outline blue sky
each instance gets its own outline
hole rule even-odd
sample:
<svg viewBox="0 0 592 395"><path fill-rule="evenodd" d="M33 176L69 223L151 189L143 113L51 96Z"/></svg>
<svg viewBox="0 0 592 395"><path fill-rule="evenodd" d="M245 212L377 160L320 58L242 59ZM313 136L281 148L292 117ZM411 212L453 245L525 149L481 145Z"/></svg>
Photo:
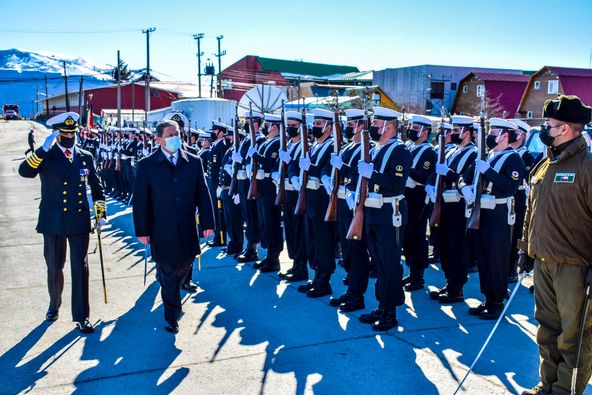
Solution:
<svg viewBox="0 0 592 395"><path fill-rule="evenodd" d="M592 48L592 0L541 1L521 0L474 1L394 0L288 1L184 1L172 0L116 1L108 0L89 2L79 1L54 2L40 1L22 1L12 3L18 9L0 25L0 47L48 51L84 57L98 62L114 64L117 50L121 50L122 59L133 68L145 67L145 36L141 34L141 28L156 27L151 39L151 68L175 79L196 80L197 67L196 46L191 33L205 33L201 50L217 65L215 36L223 34L222 47L228 54L221 59L223 68L248 54L287 59L302 59L306 61L357 66L361 70L424 64L460 65L535 70L545 65L588 67ZM23 33L30 28L45 33ZM101 33L83 33L92 29ZM71 32L62 35L55 31Z"/></svg>

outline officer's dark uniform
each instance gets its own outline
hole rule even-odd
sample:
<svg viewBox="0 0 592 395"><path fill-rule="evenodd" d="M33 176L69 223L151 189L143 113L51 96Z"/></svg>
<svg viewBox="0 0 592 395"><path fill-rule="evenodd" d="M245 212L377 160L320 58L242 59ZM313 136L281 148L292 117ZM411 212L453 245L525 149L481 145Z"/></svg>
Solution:
<svg viewBox="0 0 592 395"><path fill-rule="evenodd" d="M449 169L447 175L443 177L443 193L453 198L442 199L442 206L439 226L440 232L440 252L441 266L447 281L446 286L430 293L430 298L444 302L449 302L452 298L463 297L462 289L468 278L469 259L468 244L466 233L466 203L457 188L460 176L473 164L477 156L475 144L470 143L463 147L457 146L446 154L446 162ZM434 172L428 184L434 185L437 177Z"/></svg>
<svg viewBox="0 0 592 395"><path fill-rule="evenodd" d="M405 290L412 291L424 288L424 272L428 265L428 244L426 236L426 231L431 210L426 201L425 185L430 177L434 173L437 154L427 141L421 144L412 146L410 150L413 160L404 194L408 209L408 222L405 229L404 244L405 263L410 269L410 276L406 280Z"/></svg>
<svg viewBox="0 0 592 395"><path fill-rule="evenodd" d="M280 269L279 260L279 255L283 248L283 230L281 224L281 208L275 205L277 193L276 185L273 182L270 174L278 168L278 153L281 139L277 136L263 142L259 147L253 157L256 161L257 169L252 171L257 171L257 193L256 200L259 220L261 224L261 247L267 249L267 255L257 266L263 272L277 271Z"/></svg>
<svg viewBox="0 0 592 395"><path fill-rule="evenodd" d="M128 197L131 195L134 181L134 172L132 166L132 160L135 158L137 150L137 142L135 138L126 140L122 146L121 157L121 169L123 177L124 183L124 191Z"/></svg>
<svg viewBox="0 0 592 395"><path fill-rule="evenodd" d="M220 169L224 155L229 147L228 139L222 138L213 144L211 151L211 159L207 170L211 198L214 205L215 232L212 246L220 246L225 244L225 240L222 239L223 235L225 232L225 226L222 209L222 203L216 198L216 192L219 182Z"/></svg>
<svg viewBox="0 0 592 395"><path fill-rule="evenodd" d="M28 140L29 149L25 151L25 155L26 155L30 152L34 152L35 148L34 147L35 143L34 136L34 131L32 130L30 130L28 134L27 140Z"/></svg>
<svg viewBox="0 0 592 395"><path fill-rule="evenodd" d="M525 167L521 157L510 147L488 158L491 167L483 174L484 186L483 194L493 195L497 201L494 209L480 208L480 227L475 233L475 252L478 266L481 291L486 296L486 302L477 308L471 309L470 313L485 319L496 319L503 308L503 301L507 296L507 292L511 238L511 227L508 223L509 215L508 198L513 199L523 180ZM474 162L463 175L458 186L460 191L464 186L473 184L475 170ZM502 158L506 158L498 172L494 169L496 162Z"/></svg>
<svg viewBox="0 0 592 395"><path fill-rule="evenodd" d="M48 270L48 287L50 299L49 310L57 315L62 302L61 296L64 284L63 269L66 258L66 243L69 243L72 281L72 317L75 322L84 322L89 316L89 277L87 253L91 226L89 203L86 194L86 186L90 186L93 202L104 201L103 189L96 174L92 155L86 151L76 147L70 148L73 153L73 162L69 160L58 145L54 144L47 152L41 147L19 165L19 173L22 177L33 178L39 175L41 182L41 199L39 207L39 215L36 231L43 234L44 242L44 255ZM72 127L75 122L69 125L66 119L66 125ZM59 129L59 124L53 127Z"/></svg>
<svg viewBox="0 0 592 395"><path fill-rule="evenodd" d="M226 151L222 160L219 177L219 186L216 193L223 202L224 217L227 240L227 248L226 253L230 255L241 252L244 242L244 234L240 208L240 204L235 204L233 197L229 190L233 176L227 172L225 168L227 164L232 168L233 163L232 158L233 146Z"/></svg>

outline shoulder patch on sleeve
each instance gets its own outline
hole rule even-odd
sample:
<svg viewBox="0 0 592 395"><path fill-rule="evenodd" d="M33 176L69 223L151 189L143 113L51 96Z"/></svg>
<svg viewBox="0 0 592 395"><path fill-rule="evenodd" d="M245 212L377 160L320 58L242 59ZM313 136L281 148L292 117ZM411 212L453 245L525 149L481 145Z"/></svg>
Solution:
<svg viewBox="0 0 592 395"><path fill-rule="evenodd" d="M518 180L519 176L519 175L518 171L513 171L511 174L512 179L514 180Z"/></svg>

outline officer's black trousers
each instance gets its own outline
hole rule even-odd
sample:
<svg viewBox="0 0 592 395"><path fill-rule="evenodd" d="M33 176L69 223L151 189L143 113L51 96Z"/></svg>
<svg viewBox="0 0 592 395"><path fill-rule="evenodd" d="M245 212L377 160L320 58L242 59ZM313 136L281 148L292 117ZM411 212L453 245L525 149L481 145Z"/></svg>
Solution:
<svg viewBox="0 0 592 395"><path fill-rule="evenodd" d="M526 211L527 199L526 195L524 190L519 190L515 196L515 213L516 217L515 224L513 227L512 244L510 252L509 275L516 275L518 254L517 241L522 238L523 225Z"/></svg>
<svg viewBox="0 0 592 395"><path fill-rule="evenodd" d="M426 234L429 216L431 212L430 208L425 204L425 193L421 187L417 187L412 189L408 188L405 193L406 200L408 208L408 222L405 230L404 245L405 263L410 269L411 276L415 278L423 278L424 272L428 265L428 244Z"/></svg>
<svg viewBox="0 0 592 395"><path fill-rule="evenodd" d="M481 209L480 216L480 225L479 230L475 232L475 251L478 265L481 291L485 296L487 301L502 303L507 294L508 277L511 242L510 226L507 223L507 207L504 203L496 206L494 210L485 209Z"/></svg>
<svg viewBox="0 0 592 395"><path fill-rule="evenodd" d="M338 204L338 212L337 225L339 240L341 245L342 255L344 266L347 272L348 286L348 291L362 297L366 291L368 286L370 264L366 237L362 237L360 241L347 239L347 234L353 218L353 212L349 208L344 199L339 199Z"/></svg>
<svg viewBox="0 0 592 395"><path fill-rule="evenodd" d="M64 284L63 270L66 259L66 242L68 242L70 249L71 277L72 277L72 316L74 321L79 322L83 321L89 317L89 277L88 260L87 256L89 241L89 234L62 235L52 235L44 234L44 255L48 271L48 288L50 299L50 308L58 312L62 302L61 296Z"/></svg>
<svg viewBox="0 0 592 395"><path fill-rule="evenodd" d="M401 264L401 245L403 240L405 227L402 225L399 229L399 244L397 244L396 233L395 227L389 224L383 225L371 225L366 222L366 235L371 257L376 266L377 276L375 291L376 298L384 309L391 311L404 303L405 297L402 285L403 268Z"/></svg>
<svg viewBox="0 0 592 395"><path fill-rule="evenodd" d="M223 199L224 218L226 224L227 246L227 253L232 254L241 252L244 244L244 238L243 225L240 207L240 204L235 204L231 195L224 191L222 195Z"/></svg>
<svg viewBox="0 0 592 395"><path fill-rule="evenodd" d="M298 198L298 192L294 191L286 191L286 200L283 207L283 216L285 236L288 254L291 259L293 259L295 264L306 264L306 249L304 233L304 215L295 215L294 213Z"/></svg>
<svg viewBox="0 0 592 395"><path fill-rule="evenodd" d="M267 258L274 260L278 260L283 247L283 232L281 224L281 208L275 205L276 194L265 194L257 197L256 201L258 212L258 217L262 227L261 242L261 246L267 249Z"/></svg>
<svg viewBox="0 0 592 395"><path fill-rule="evenodd" d="M469 264L468 241L466 234L465 204L463 200L459 202L443 203L441 212L440 225L440 251L441 265L446 279L449 286L456 290L460 290L467 281L467 277Z"/></svg>
<svg viewBox="0 0 592 395"><path fill-rule="evenodd" d="M335 260L335 224L324 221L324 216L316 216L312 217L306 214L305 227L305 231L307 254L311 266L316 272L315 280L328 283L332 274L335 270L336 265Z"/></svg>
<svg viewBox="0 0 592 395"><path fill-rule="evenodd" d="M181 297L180 292L181 286L187 277L192 268L192 260L178 265L173 265L165 263L157 263L159 281L161 286L161 296L163 304L165 321L178 321L182 312Z"/></svg>
<svg viewBox="0 0 592 395"><path fill-rule="evenodd" d="M246 225L245 236L247 243L247 248L251 248L253 245L256 250L256 245L260 240L260 236L261 232L256 201L247 199L249 186L251 184L247 180L239 181L238 189L239 189L241 211L242 217Z"/></svg>
<svg viewBox="0 0 592 395"><path fill-rule="evenodd" d="M222 201L218 199L217 194L216 196L218 184L209 183L209 188L210 196L212 201L214 218L215 222L214 237L214 243L221 243L225 244L227 240L224 240L225 233L226 231L225 227L225 223L223 211L223 205Z"/></svg>

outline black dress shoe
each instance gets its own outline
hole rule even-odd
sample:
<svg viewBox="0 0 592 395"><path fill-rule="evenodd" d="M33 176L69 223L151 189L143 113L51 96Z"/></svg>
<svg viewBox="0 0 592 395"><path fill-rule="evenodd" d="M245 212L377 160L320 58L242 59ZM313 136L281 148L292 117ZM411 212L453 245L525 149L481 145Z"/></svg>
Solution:
<svg viewBox="0 0 592 395"><path fill-rule="evenodd" d="M54 309L48 309L47 314L46 312L45 320L49 322L53 322L57 320L59 317L59 316L58 312L53 310Z"/></svg>
<svg viewBox="0 0 592 395"><path fill-rule="evenodd" d="M239 255L237 259L238 263L243 263L255 261L259 260L257 252L249 251L250 252L245 252Z"/></svg>
<svg viewBox="0 0 592 395"><path fill-rule="evenodd" d="M268 264L269 260L268 261L267 257L263 259L254 263L252 266L254 269L258 269L267 264Z"/></svg>
<svg viewBox="0 0 592 395"><path fill-rule="evenodd" d="M488 303L490 304L486 304L486 309L479 314L479 318L485 320L497 320L500 316L503 311L504 307L504 303Z"/></svg>
<svg viewBox="0 0 592 395"><path fill-rule="evenodd" d="M286 275L284 279L285 281L290 283L292 282L307 281L308 279L308 272L306 268L302 270L293 271L293 272Z"/></svg>
<svg viewBox="0 0 592 395"><path fill-rule="evenodd" d="M182 289L183 289L189 292L195 292L198 290L198 286L192 281L188 281L182 285Z"/></svg>
<svg viewBox="0 0 592 395"><path fill-rule="evenodd" d="M408 284L412 282L413 278L411 275L410 275L403 277L402 282L402 284L403 286Z"/></svg>
<svg viewBox="0 0 592 395"><path fill-rule="evenodd" d="M398 326L398 322L396 316L396 311L384 311L378 320L371 326L374 331L385 331L389 330Z"/></svg>
<svg viewBox="0 0 592 395"><path fill-rule="evenodd" d="M221 242L216 240L212 240L212 241L207 242L207 245L212 248L225 246L225 244Z"/></svg>
<svg viewBox="0 0 592 395"><path fill-rule="evenodd" d="M484 311L486 310L486 303L481 303L479 306L470 308L468 309L468 313L469 315L478 316Z"/></svg>
<svg viewBox="0 0 592 395"><path fill-rule="evenodd" d="M286 273L278 272L278 277L281 279L285 279L287 275L291 274L293 272L293 268L291 268L287 270Z"/></svg>
<svg viewBox="0 0 592 395"><path fill-rule="evenodd" d="M371 269L369 272L369 278L377 278L377 273L375 269Z"/></svg>
<svg viewBox="0 0 592 395"><path fill-rule="evenodd" d="M430 291L429 293L429 297L434 300L438 300L440 296L448 291L448 284L446 284L446 286L442 288L438 289L437 289L434 291Z"/></svg>
<svg viewBox="0 0 592 395"><path fill-rule="evenodd" d="M348 277L346 276L342 279L342 283L346 286L348 286L349 282Z"/></svg>
<svg viewBox="0 0 592 395"><path fill-rule="evenodd" d="M342 312L351 312L363 309L365 308L364 298L359 296L352 295L351 297L339 306L339 310Z"/></svg>
<svg viewBox="0 0 592 395"><path fill-rule="evenodd" d="M94 332L94 328L93 326L87 318L83 321L80 322L76 322L77 329L82 333L85 334L89 334Z"/></svg>
<svg viewBox="0 0 592 395"><path fill-rule="evenodd" d="M260 266L259 269L260 272L265 273L276 272L280 270L280 265L279 261L269 260L265 263L266 264Z"/></svg>
<svg viewBox="0 0 592 395"><path fill-rule="evenodd" d="M444 304L448 304L459 303L464 301L464 295L462 290L459 291L449 290L439 295L438 300L440 303Z"/></svg>
<svg viewBox="0 0 592 395"><path fill-rule="evenodd" d="M177 334L179 329L178 322L174 321L166 321L165 324L165 330L170 333Z"/></svg>
<svg viewBox="0 0 592 395"><path fill-rule="evenodd" d="M383 312L382 308L378 308L369 313L363 314L359 317L359 321L363 323L372 324L376 322L379 319Z"/></svg>
<svg viewBox="0 0 592 395"><path fill-rule="evenodd" d="M226 251L225 251L227 255L232 255L234 258L235 254L237 257L238 255L243 252L241 250L233 249L226 249Z"/></svg>
<svg viewBox="0 0 592 395"><path fill-rule="evenodd" d="M332 289L330 285L331 284L315 284L312 289L311 289L306 292L306 296L312 298L316 298L331 295L332 293Z"/></svg>
<svg viewBox="0 0 592 395"><path fill-rule="evenodd" d="M341 304L346 302L352 295L348 292L346 292L346 293L338 297L331 297L329 301L330 306L335 307L339 307Z"/></svg>
<svg viewBox="0 0 592 395"><path fill-rule="evenodd" d="M423 278L419 279L417 278L413 278L408 284L404 286L404 290L407 291L411 292L423 289L425 284L425 280Z"/></svg>
<svg viewBox="0 0 592 395"><path fill-rule="evenodd" d="M303 293L307 293L309 290L313 288L313 283L310 281L305 284L298 286L297 291Z"/></svg>

